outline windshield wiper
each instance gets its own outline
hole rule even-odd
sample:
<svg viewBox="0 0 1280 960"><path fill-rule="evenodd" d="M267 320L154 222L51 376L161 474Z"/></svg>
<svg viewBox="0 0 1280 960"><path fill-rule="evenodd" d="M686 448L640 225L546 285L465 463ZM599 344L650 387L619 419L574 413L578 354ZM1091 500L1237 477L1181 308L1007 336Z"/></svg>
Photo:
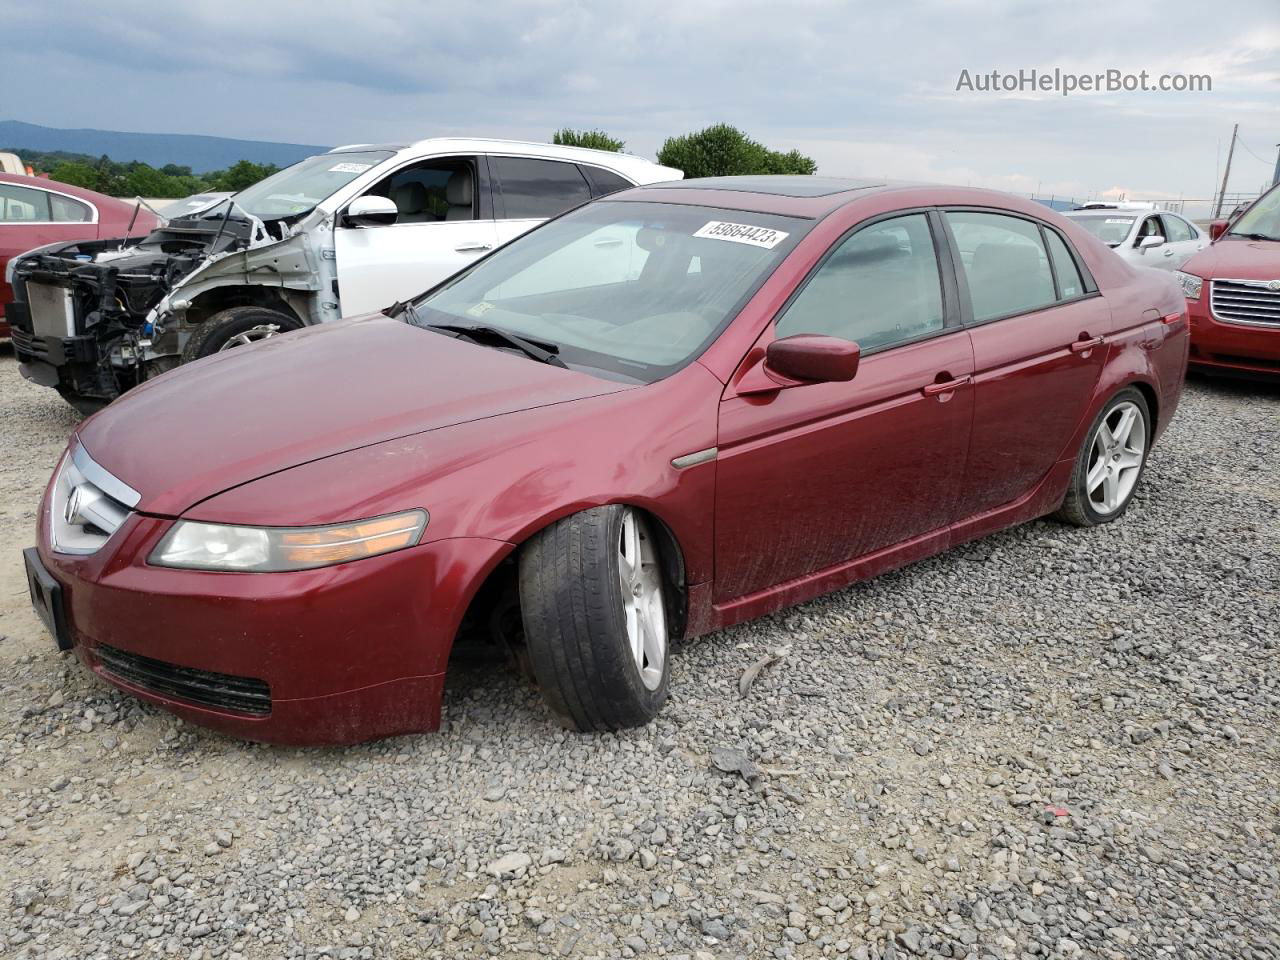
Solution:
<svg viewBox="0 0 1280 960"><path fill-rule="evenodd" d="M557 355L558 347L553 344L536 342L493 326L479 325L426 323L423 327L457 337L464 337L479 343L489 342L516 348L531 358L558 367L567 368L567 364Z"/></svg>
<svg viewBox="0 0 1280 960"><path fill-rule="evenodd" d="M1252 240L1263 241L1280 241L1280 237L1270 235L1256 232L1250 233L1239 233L1235 231L1228 231L1228 235L1239 236Z"/></svg>

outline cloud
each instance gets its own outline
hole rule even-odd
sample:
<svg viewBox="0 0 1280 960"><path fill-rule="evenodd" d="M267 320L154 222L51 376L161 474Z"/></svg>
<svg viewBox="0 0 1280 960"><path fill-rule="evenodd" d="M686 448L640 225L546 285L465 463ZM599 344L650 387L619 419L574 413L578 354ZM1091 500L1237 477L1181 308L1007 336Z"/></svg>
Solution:
<svg viewBox="0 0 1280 960"><path fill-rule="evenodd" d="M50 7L19 0L0 0L0 20L15 43L6 50L7 95L3 114L37 123L325 143L404 140L451 133L543 139L562 126L603 128L626 140L631 151L652 156L665 137L725 120L774 147L808 149L828 174L884 174L1023 190L1068 190L1084 196L1110 189L1176 195L1212 192L1234 121L1259 159L1238 150L1232 188L1252 189L1267 179L1280 119L1280 32L1272 0L1241 0L1227 17L1206 17L1202 0L1168 0L1160 6L1027 0L912 0L855 6L834 0L661 0L628 6L569 0L489 0L485 3L220 0L218 4L72 0ZM1209 73L1211 94L1002 95L956 92L959 71L1045 70Z"/></svg>

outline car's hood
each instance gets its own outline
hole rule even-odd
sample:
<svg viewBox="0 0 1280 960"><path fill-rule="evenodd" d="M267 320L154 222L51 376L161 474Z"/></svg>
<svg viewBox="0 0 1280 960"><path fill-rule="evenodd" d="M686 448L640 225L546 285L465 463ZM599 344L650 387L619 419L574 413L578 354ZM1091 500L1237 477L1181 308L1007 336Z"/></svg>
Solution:
<svg viewBox="0 0 1280 960"><path fill-rule="evenodd" d="M291 467L386 440L523 410L628 389L623 385L433 333L379 316L316 326L193 363L140 386L85 422L77 436L93 460L142 494L137 510L174 517L198 502L239 485Z"/></svg>
<svg viewBox="0 0 1280 960"><path fill-rule="evenodd" d="M1226 237L1217 241L1188 260L1181 270L1205 278L1253 280L1267 280L1280 279L1280 242L1251 240L1240 238Z"/></svg>

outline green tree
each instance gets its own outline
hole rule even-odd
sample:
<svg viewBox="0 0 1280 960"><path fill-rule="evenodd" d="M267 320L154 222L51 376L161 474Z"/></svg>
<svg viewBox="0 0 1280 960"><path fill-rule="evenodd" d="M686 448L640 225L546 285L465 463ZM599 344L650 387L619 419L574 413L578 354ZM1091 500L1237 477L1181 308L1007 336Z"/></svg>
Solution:
<svg viewBox="0 0 1280 960"><path fill-rule="evenodd" d="M716 124L701 131L667 139L657 154L658 163L682 169L686 178L764 174L795 174L812 175L816 170L816 162L794 150L784 153L768 149L736 128L726 124Z"/></svg>
<svg viewBox="0 0 1280 960"><path fill-rule="evenodd" d="M50 174L51 179L55 181L94 190L99 190L99 172L95 167L82 161L62 161L53 168Z"/></svg>
<svg viewBox="0 0 1280 960"><path fill-rule="evenodd" d="M565 128L554 132L552 143L559 145L574 146L616 152L621 152L625 145L624 141L619 140L600 130L576 130Z"/></svg>
<svg viewBox="0 0 1280 960"><path fill-rule="evenodd" d="M226 170L210 174L212 190L238 192L277 172L279 168L272 164L257 164L243 159Z"/></svg>

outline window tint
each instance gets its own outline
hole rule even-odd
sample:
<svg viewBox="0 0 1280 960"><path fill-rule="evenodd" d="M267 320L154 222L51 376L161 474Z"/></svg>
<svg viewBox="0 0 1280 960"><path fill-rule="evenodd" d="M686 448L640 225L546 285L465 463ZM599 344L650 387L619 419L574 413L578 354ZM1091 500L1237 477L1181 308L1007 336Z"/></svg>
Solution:
<svg viewBox="0 0 1280 960"><path fill-rule="evenodd" d="M388 197L398 208L397 224L475 219L476 180L473 161L469 158L436 158L403 168L385 178L369 190L366 195Z"/></svg>
<svg viewBox="0 0 1280 960"><path fill-rule="evenodd" d="M1063 300L1083 295L1086 291L1078 268L1065 243L1055 231L1047 229L1044 232L1048 242L1048 247L1058 281L1059 295Z"/></svg>
<svg viewBox="0 0 1280 960"><path fill-rule="evenodd" d="M1030 221L1010 216L962 211L946 213L954 236L969 289L975 322L1033 310L1055 302L1055 292L1047 255L1037 225Z"/></svg>
<svg viewBox="0 0 1280 960"><path fill-rule="evenodd" d="M1193 239L1193 235L1187 223L1180 218L1170 214L1166 214L1162 216L1165 225L1166 239L1170 242L1179 242Z"/></svg>
<svg viewBox="0 0 1280 960"><path fill-rule="evenodd" d="M505 157L492 157L491 162L500 182L506 219L551 218L591 198L588 185L575 164L537 159Z"/></svg>
<svg viewBox="0 0 1280 960"><path fill-rule="evenodd" d="M87 222L91 220L91 212L88 206L78 201L56 194L50 194L51 212L52 220L56 222Z"/></svg>
<svg viewBox="0 0 1280 960"><path fill-rule="evenodd" d="M584 165L579 167L591 185L592 196L598 197L632 187L632 183L619 175L601 168Z"/></svg>
<svg viewBox="0 0 1280 960"><path fill-rule="evenodd" d="M50 220L49 194L45 191L9 184L0 184L0 222L46 222Z"/></svg>
<svg viewBox="0 0 1280 960"><path fill-rule="evenodd" d="M778 321L776 333L780 337L804 333L824 334L857 342L864 351L909 340L944 327L940 275L927 216L914 214L876 223L849 236L822 263Z"/></svg>

